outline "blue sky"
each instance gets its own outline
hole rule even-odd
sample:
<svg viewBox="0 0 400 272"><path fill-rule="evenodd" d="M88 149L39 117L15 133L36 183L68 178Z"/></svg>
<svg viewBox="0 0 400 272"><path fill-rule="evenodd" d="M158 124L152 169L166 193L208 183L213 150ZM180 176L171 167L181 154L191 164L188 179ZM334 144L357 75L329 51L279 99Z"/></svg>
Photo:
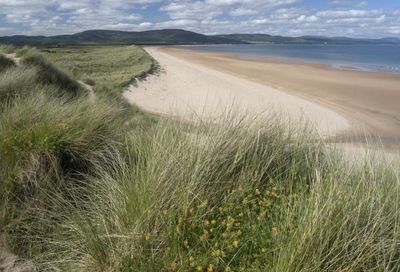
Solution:
<svg viewBox="0 0 400 272"><path fill-rule="evenodd" d="M17 34L36 35L46 35L69 34L91 29L106 29L136 31L166 28L179 28L207 34L238 33L264 33L289 36L312 35L366 37L384 37L391 36L400 37L400 0L247 0L68 0L0 0L0 36Z"/></svg>

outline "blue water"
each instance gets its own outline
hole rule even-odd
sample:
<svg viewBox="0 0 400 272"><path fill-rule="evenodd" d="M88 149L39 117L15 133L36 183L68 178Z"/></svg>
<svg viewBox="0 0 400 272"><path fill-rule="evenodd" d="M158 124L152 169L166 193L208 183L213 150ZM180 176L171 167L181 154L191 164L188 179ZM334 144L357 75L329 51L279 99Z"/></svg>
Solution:
<svg viewBox="0 0 400 272"><path fill-rule="evenodd" d="M304 61L312 63L318 63L327 64L337 68L353 68L368 71L376 71L400 74L400 45L213 45L209 46L189 46L188 48L193 50L200 51L227 53L236 55L242 57L251 57L253 58L258 56L286 58Z"/></svg>

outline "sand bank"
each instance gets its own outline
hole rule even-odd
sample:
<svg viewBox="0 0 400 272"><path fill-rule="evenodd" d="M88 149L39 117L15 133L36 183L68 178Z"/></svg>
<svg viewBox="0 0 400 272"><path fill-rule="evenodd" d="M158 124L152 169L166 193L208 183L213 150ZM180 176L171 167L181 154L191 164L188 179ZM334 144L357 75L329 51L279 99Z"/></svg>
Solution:
<svg viewBox="0 0 400 272"><path fill-rule="evenodd" d="M240 67L242 63L252 67L252 61L236 60L226 57L213 55L214 59L207 54L164 48L147 48L148 52L159 62L162 68L160 75L150 77L136 86L132 86L124 95L128 100L146 110L158 113L178 115L187 117L195 115L208 116L234 108L235 111L246 112L250 114L268 114L274 111L280 113L282 117L295 121L301 119L310 121L322 135L333 134L350 129L350 122L340 114L322 105L278 89L275 85L254 79L260 74L239 73L248 66ZM233 67L226 67L233 65L236 61L241 62L236 65L238 71L234 71Z"/></svg>
<svg viewBox="0 0 400 272"><path fill-rule="evenodd" d="M283 61L271 58L245 59L229 55L213 53L205 53L164 47L163 52L197 64L204 65L225 73L265 85L317 103L345 116L352 123L352 135L380 136L386 143L395 142L400 143L400 75L366 72L351 70L339 70L323 65Z"/></svg>

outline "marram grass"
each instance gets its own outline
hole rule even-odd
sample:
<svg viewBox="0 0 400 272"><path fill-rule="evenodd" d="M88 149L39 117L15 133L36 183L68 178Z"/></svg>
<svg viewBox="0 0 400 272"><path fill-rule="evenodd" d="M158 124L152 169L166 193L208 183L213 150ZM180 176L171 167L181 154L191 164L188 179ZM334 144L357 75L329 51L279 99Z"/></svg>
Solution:
<svg viewBox="0 0 400 272"><path fill-rule="evenodd" d="M279 116L262 119L227 114L219 119L186 121L165 117L153 118L138 109L131 109L114 93L110 95L102 83L94 98L84 95L71 96L69 85L46 81L38 76L45 61L38 65L22 62L22 67L9 67L0 73L0 156L1 211L0 230L10 250L31 262L38 271L342 271L399 271L400 267L400 192L399 169L395 162L390 163L383 158L362 158L358 164L351 164L343 153L317 138L311 130L299 125L289 127L279 122ZM20 56L28 56L30 48L20 50ZM68 82L74 79L64 72Z"/></svg>

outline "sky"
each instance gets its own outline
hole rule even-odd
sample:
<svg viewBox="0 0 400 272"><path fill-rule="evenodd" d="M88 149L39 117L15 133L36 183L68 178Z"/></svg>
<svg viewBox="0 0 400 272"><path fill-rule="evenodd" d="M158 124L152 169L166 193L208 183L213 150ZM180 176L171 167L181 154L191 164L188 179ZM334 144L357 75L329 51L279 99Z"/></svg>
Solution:
<svg viewBox="0 0 400 272"><path fill-rule="evenodd" d="M372 38L387 37L400 37L400 0L238 0L68 0L0 0L0 36L21 34L26 35L49 35L70 34L92 29L108 29L113 30L136 31L171 28L179 28L206 34L247 33L263 33L275 35L294 36L310 35L343 36Z"/></svg>

